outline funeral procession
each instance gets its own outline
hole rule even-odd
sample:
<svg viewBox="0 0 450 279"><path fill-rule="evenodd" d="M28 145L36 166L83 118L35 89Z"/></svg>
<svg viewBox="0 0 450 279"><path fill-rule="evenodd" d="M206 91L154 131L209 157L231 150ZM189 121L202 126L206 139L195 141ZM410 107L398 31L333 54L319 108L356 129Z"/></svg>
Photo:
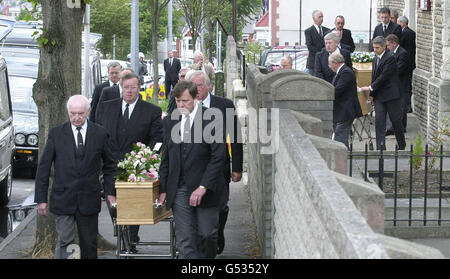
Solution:
<svg viewBox="0 0 450 279"><path fill-rule="evenodd" d="M22 0L1 0L0 9L0 259L128 259L127 263L138 263L140 259L168 259L164 261L148 261L150 272L176 278L276 278L278 273L296 268L296 263L276 259L450 259L450 1L440 0Z"/></svg>

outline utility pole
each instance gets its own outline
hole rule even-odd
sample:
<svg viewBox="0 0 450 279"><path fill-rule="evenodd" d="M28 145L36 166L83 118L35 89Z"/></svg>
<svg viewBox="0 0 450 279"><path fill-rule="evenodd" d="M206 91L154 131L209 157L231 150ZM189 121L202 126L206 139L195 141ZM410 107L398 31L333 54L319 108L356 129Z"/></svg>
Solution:
<svg viewBox="0 0 450 279"><path fill-rule="evenodd" d="M90 69L89 65L90 51L90 5L86 4L84 20L84 74L84 92L82 92L83 96L84 96L89 99L91 91L93 90L90 90Z"/></svg>
<svg viewBox="0 0 450 279"><path fill-rule="evenodd" d="M171 51L172 49L173 36L172 33L172 20L173 6L173 1L171 0L170 1L168 5L168 51Z"/></svg>
<svg viewBox="0 0 450 279"><path fill-rule="evenodd" d="M137 73L138 73L138 64L139 42L139 0L132 0L131 15L131 56L130 60L131 64L131 69Z"/></svg>
<svg viewBox="0 0 450 279"><path fill-rule="evenodd" d="M113 37L113 60L117 59L116 58L116 34L114 34Z"/></svg>

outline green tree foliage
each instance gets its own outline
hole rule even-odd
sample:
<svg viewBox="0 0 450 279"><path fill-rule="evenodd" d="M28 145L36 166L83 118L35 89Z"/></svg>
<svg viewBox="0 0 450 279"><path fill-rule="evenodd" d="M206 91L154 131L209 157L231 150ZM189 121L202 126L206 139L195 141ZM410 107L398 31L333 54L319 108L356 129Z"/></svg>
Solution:
<svg viewBox="0 0 450 279"><path fill-rule="evenodd" d="M90 12L91 20L91 26L90 31L96 33L102 34L102 39L97 45L99 49L104 55L109 54L112 59L114 34L116 37L116 59L122 60L126 60L126 57L130 50L131 15L131 0L97 0L92 3Z"/></svg>
<svg viewBox="0 0 450 279"><path fill-rule="evenodd" d="M125 60L130 51L131 13L131 0L95 0L91 6L91 32L102 34L103 39L99 42L98 47L103 54L112 57L113 53L113 38L115 33L116 39L116 59L121 60ZM139 37L140 51L146 54L152 53L152 40L153 32L152 27L154 14L151 9L151 1L139 1ZM166 37L168 17L166 5L161 5L160 15L157 28L157 39L162 40ZM173 32L174 36L181 36L178 31L179 27L184 23L181 19L183 15L182 11L174 9L173 14ZM161 1L163 4L167 1Z"/></svg>
<svg viewBox="0 0 450 279"><path fill-rule="evenodd" d="M209 0L208 5L208 10L206 15L205 24L207 31L207 42L205 45L207 46L210 60L215 54L216 46L215 37L216 29L215 29L217 18L221 21L228 35L232 35L232 28L233 24L232 19L232 4L231 0L222 1L220 0ZM261 0L237 0L237 40L239 40L242 34L242 30L248 21L253 22L255 16L260 10ZM224 46L227 38L222 30L222 46ZM222 57L225 57L225 53L222 53Z"/></svg>
<svg viewBox="0 0 450 279"><path fill-rule="evenodd" d="M35 5L34 4L31 10L27 9L29 8L22 9L16 19L16 20L35 21L42 20L42 13L38 11ZM0 2L1 4L1 0Z"/></svg>

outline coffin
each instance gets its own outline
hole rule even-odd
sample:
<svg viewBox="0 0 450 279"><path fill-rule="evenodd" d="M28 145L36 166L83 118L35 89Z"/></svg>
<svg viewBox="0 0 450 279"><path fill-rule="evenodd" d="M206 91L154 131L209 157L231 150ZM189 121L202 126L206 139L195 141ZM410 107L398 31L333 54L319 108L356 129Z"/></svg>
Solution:
<svg viewBox="0 0 450 279"><path fill-rule="evenodd" d="M117 202L117 225L152 225L171 216L173 211L167 210L165 206L157 208L154 207L154 202L159 195L159 180L148 182L120 182L116 181L115 185Z"/></svg>
<svg viewBox="0 0 450 279"><path fill-rule="evenodd" d="M362 87L369 86L371 83L372 65L371 61L370 63L355 63L354 61L353 66L355 73L358 87ZM367 90L366 92L360 91L362 92L358 92L358 97L362 112L363 116L368 114L374 110L373 105L374 104L368 104L367 101L369 97L369 93Z"/></svg>

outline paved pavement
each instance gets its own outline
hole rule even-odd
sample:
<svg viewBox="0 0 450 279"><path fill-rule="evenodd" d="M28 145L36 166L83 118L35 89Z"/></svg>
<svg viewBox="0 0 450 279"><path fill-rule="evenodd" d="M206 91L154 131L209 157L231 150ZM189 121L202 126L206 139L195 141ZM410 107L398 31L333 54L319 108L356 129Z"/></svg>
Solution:
<svg viewBox="0 0 450 279"><path fill-rule="evenodd" d="M226 246L223 253L216 258L220 259L245 259L258 257L259 251L255 230L248 199L248 190L242 182L230 184L230 199L229 204L230 210L227 225L225 229ZM35 229L36 223L36 211L30 215L6 238L0 244L0 259L16 259L25 258L26 252L30 250L34 242ZM158 241L167 240L169 235L169 229L168 222L161 222L155 225L142 226L139 234L142 241ZM110 243L112 247L115 247L117 239L113 234L113 229L111 219L107 210L105 203L103 203L102 210L99 216L99 233ZM139 253L158 254L168 254L168 247L150 247L138 247ZM115 250L108 251L100 251L99 258L104 259L116 259Z"/></svg>

